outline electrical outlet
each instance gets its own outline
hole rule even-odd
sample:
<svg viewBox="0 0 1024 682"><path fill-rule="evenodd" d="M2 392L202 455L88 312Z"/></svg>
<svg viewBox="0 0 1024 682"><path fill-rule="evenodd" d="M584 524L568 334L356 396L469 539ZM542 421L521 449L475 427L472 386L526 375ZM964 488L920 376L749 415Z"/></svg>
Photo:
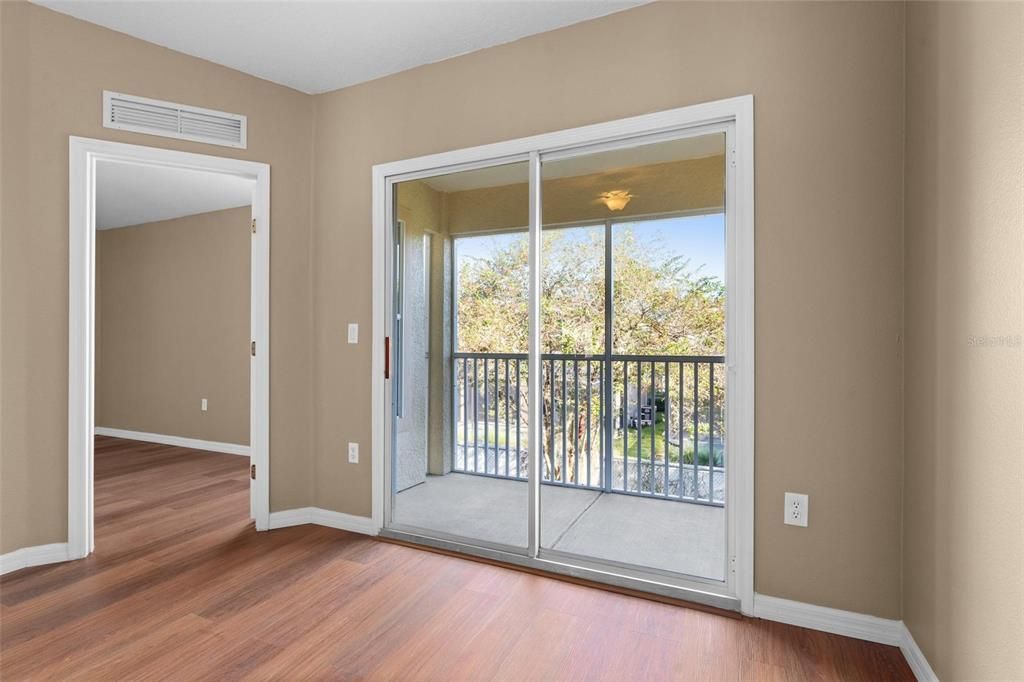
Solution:
<svg viewBox="0 0 1024 682"><path fill-rule="evenodd" d="M347 342L350 344L354 344L358 343L358 323L349 323L347 330Z"/></svg>
<svg viewBox="0 0 1024 682"><path fill-rule="evenodd" d="M348 459L349 463L357 464L359 461L359 447L358 443L348 442Z"/></svg>
<svg viewBox="0 0 1024 682"><path fill-rule="evenodd" d="M208 408L208 403L206 398L202 398L201 401L201 411L205 412Z"/></svg>
<svg viewBox="0 0 1024 682"><path fill-rule="evenodd" d="M784 503L784 524L804 527L808 527L808 495L796 493L786 492Z"/></svg>

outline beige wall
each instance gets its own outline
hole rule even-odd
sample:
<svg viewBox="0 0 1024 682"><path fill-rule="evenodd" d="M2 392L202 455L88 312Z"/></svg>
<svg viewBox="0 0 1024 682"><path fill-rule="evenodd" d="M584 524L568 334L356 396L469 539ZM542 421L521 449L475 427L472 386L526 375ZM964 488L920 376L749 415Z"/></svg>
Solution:
<svg viewBox="0 0 1024 682"><path fill-rule="evenodd" d="M95 421L97 426L248 445L249 435L251 208L247 206L123 228L102 230L97 232ZM208 410L200 411L201 398L208 399Z"/></svg>
<svg viewBox="0 0 1024 682"><path fill-rule="evenodd" d="M902 284L903 5L883 3L657 3L315 97L314 278L314 450L316 506L366 516L371 508L371 461L348 465L343 452L345 441L370 442L370 347L338 345L348 321L371 323L370 169L374 164L749 93L756 97L757 279L756 590L773 595L893 618L900 611L901 370ZM809 492L813 501L810 527L802 529L781 524L784 491Z"/></svg>
<svg viewBox="0 0 1024 682"><path fill-rule="evenodd" d="M0 551L66 540L67 495L68 135L78 135L267 162L272 166L271 211L271 508L276 510L307 506L312 499L312 468L309 463L311 418L310 201L312 139L312 98L304 94L22 2L0 2L3 148L2 262L0 266L0 318L3 330L1 391L3 415L0 436ZM117 131L101 127L101 90L115 90L248 115L248 150L238 150Z"/></svg>
<svg viewBox="0 0 1024 682"><path fill-rule="evenodd" d="M1024 316L1024 4L909 3L907 11L907 48L905 465L903 618L938 676L943 680L1024 679Z"/></svg>

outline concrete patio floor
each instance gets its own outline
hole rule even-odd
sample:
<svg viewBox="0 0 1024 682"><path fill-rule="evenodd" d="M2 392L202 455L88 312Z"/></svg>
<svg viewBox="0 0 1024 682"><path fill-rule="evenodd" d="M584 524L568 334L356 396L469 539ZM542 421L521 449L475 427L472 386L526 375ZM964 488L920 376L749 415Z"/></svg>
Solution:
<svg viewBox="0 0 1024 682"><path fill-rule="evenodd" d="M724 579L725 561L725 508L627 495L546 485L541 487L541 543L543 548L555 549L595 558L719 580ZM428 476L425 482L397 493L393 511L394 523L494 543L523 547L527 545L527 517L528 491L526 482L453 473L443 476Z"/></svg>

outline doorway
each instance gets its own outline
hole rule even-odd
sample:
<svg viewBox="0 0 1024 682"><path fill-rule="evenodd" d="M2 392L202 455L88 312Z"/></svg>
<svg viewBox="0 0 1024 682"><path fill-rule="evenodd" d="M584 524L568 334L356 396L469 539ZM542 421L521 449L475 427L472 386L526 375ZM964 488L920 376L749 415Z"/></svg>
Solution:
<svg viewBox="0 0 1024 682"><path fill-rule="evenodd" d="M154 430L189 432L181 435L145 431L141 428L114 429L109 435L191 448L248 454L249 515L261 531L268 522L269 360L269 167L260 163L82 138L69 138L70 175L69 328L69 554L81 559L95 549L95 433L98 389L102 391L104 417L126 425L155 423ZM100 342L106 352L116 330L128 331L126 338L136 341L143 319L116 321L118 311L150 319L155 329L178 309L184 322L190 319L189 302L182 300L131 310L139 288L157 279L181 289L196 285L173 266L163 273L155 260L148 272L156 279L146 280L145 250L168 251L174 213L184 220L183 209L201 207L205 193L214 210L192 214L207 222L227 220L231 226L215 233L215 240L230 240L246 253L238 264L244 279L221 280L226 264L207 263L206 276L196 266L195 279L206 277L208 286L238 290L233 304L219 291L226 305L247 305L248 310L222 310L212 313L211 323L223 325L231 343L218 350L211 343L195 350L190 361L171 377L161 373L160 359L145 356L168 339L155 337L149 347L134 349L142 363L134 370L98 387L96 377L97 361L125 355L97 354L97 332L110 329L111 337ZM110 293L121 297L105 311L103 327L98 326L97 265L97 229L130 225L137 226L122 234L103 231L103 256L112 256L118 249L132 251L123 267L104 268ZM193 183L186 196L168 197L162 202L115 201L120 217L112 217L101 189L113 178L143 184L130 191L140 200L150 188ZM185 387L187 398L175 394L189 372L201 383L214 369L200 367L215 360L204 355L219 353L229 358L224 381L209 381L203 388ZM143 408L139 396L153 390L175 403L153 409ZM249 399L244 406L225 394L245 390ZM135 216L169 220L138 225ZM200 235L206 225L188 225ZM168 354L175 354L176 344L169 340ZM139 375L151 376L149 382L138 382ZM218 420L206 418L220 408ZM169 229L153 230L157 224Z"/></svg>
<svg viewBox="0 0 1024 682"><path fill-rule="evenodd" d="M392 475L381 496L380 522L386 535L734 609L749 610L751 596L753 332L751 111L748 97L375 168L378 235L395 235L396 206L416 204L420 220L440 221L433 260L444 265L429 306L430 365L441 386L412 383L404 366L410 325L422 327L407 308L385 308L381 330L389 328L382 443L373 460ZM411 446L397 426L412 391L433 407L427 431L440 437ZM388 248L404 252L384 262L384 287L409 297L408 251L394 238ZM426 477L408 486L393 485L398 452L426 463Z"/></svg>

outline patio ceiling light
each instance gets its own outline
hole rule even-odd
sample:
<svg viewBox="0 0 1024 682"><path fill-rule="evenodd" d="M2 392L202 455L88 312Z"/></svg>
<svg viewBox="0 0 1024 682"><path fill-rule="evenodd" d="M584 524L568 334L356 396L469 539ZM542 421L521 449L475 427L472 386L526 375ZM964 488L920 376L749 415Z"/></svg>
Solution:
<svg viewBox="0 0 1024 682"><path fill-rule="evenodd" d="M623 210L634 196L627 190L613 190L600 194L599 199L610 211L619 211Z"/></svg>

